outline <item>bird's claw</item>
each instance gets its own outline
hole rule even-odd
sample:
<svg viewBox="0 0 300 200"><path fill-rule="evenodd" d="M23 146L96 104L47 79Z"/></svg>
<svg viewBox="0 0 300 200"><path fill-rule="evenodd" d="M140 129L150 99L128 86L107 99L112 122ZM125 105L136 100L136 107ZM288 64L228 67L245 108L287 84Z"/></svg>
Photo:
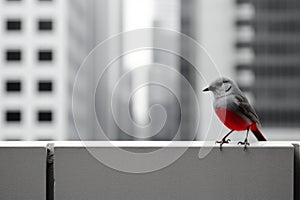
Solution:
<svg viewBox="0 0 300 200"><path fill-rule="evenodd" d="M226 143L228 143L232 140L229 139L225 140L227 139L223 139L219 141L214 142L217 143L221 144L220 145L220 151L222 151L222 145Z"/></svg>
<svg viewBox="0 0 300 200"><path fill-rule="evenodd" d="M220 143L221 144L228 143L232 140L229 139L225 140L227 139L218 141L214 142L216 143Z"/></svg>
<svg viewBox="0 0 300 200"><path fill-rule="evenodd" d="M244 151L246 151L248 146L250 146L250 144L246 139L244 142L240 141L239 143L238 141L238 145L244 145Z"/></svg>

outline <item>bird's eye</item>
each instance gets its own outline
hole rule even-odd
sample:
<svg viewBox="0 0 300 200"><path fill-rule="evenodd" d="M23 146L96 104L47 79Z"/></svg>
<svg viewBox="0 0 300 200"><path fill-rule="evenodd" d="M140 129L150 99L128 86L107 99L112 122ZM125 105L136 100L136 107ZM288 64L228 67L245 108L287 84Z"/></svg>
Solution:
<svg viewBox="0 0 300 200"><path fill-rule="evenodd" d="M230 81L227 80L223 80L223 83L228 83Z"/></svg>
<svg viewBox="0 0 300 200"><path fill-rule="evenodd" d="M226 87L225 91L228 92L231 88L233 86L229 85L227 86L229 87Z"/></svg>

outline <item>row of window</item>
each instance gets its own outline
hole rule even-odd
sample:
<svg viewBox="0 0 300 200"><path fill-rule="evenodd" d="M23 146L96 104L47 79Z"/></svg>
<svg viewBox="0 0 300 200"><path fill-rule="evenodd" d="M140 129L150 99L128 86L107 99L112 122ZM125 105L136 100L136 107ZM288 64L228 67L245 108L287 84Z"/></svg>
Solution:
<svg viewBox="0 0 300 200"><path fill-rule="evenodd" d="M22 123L22 114L21 110L6 110L4 118L7 123ZM23 28L23 21L17 18L15 19L7 19L5 23L5 29L8 31L21 31ZM22 51L18 49L10 49L12 50L7 50L5 54L5 58L7 62L17 62L22 61ZM45 123L43 122L49 123L53 121L53 114L51 110L39 110L36 114L36 119L38 122ZM5 84L5 90L8 92L22 92L22 82L19 80L8 80ZM53 31L53 21L49 19L39 19L37 22L37 30L42 31ZM37 60L41 62L48 62L53 60L53 54L52 50L39 50L37 53ZM53 85L52 81L46 80L42 80L37 82L37 90L40 92L51 92L53 89ZM11 2L19 2L23 0L5 0ZM38 0L41 1L46 1L50 2L51 0Z"/></svg>
<svg viewBox="0 0 300 200"><path fill-rule="evenodd" d="M248 4L250 3L254 5L255 7L256 8L263 11L268 11L268 10L272 11L283 10L291 10L289 11L298 10L300 7L300 2L296 0L283 1L273 0L263 0L265 1L259 0L236 0L237 5L238 4L242 4L246 3Z"/></svg>
<svg viewBox="0 0 300 200"><path fill-rule="evenodd" d="M281 42L281 43L276 41L276 42L273 43L269 42L262 43L264 42L249 42L239 41L235 44L236 48L249 48L253 49L254 53L261 55L266 54L286 55L296 55L300 53L300 45L295 42Z"/></svg>
<svg viewBox="0 0 300 200"><path fill-rule="evenodd" d="M22 0L5 0L8 2L20 2L24 0ZM39 0L37 1L44 2L50 2L54 0Z"/></svg>
<svg viewBox="0 0 300 200"><path fill-rule="evenodd" d="M5 113L5 121L9 123L21 123L22 121L22 112L19 110L7 110ZM41 111L37 111L36 116L36 120L39 122L52 122L53 120L53 114L51 110L39 110Z"/></svg>
<svg viewBox="0 0 300 200"><path fill-rule="evenodd" d="M22 82L19 80L7 80L5 84L5 90L8 92L13 92L13 93L17 92L21 92L22 90ZM37 82L37 88L38 92L52 92L53 90L53 85L52 81L48 80L42 80Z"/></svg>
<svg viewBox="0 0 300 200"><path fill-rule="evenodd" d="M272 32L291 33L296 33L300 32L300 23L299 18L295 18L284 21L284 20L281 21L277 20L271 21L266 20L264 21L259 18L255 19L257 20L247 19L239 19L235 22L237 27L246 26L252 26L255 32Z"/></svg>
<svg viewBox="0 0 300 200"><path fill-rule="evenodd" d="M9 31L21 31L22 29L22 23L21 19L8 19L6 22L6 30ZM40 31L49 31L53 30L53 24L52 20L44 19L39 19L37 23L37 29Z"/></svg>
<svg viewBox="0 0 300 200"><path fill-rule="evenodd" d="M9 62L18 62L22 60L22 51L18 49L9 49L11 50L6 50L5 57L6 61ZM39 50L37 53L37 57L38 61L43 62L51 62L53 59L53 54L52 50Z"/></svg>

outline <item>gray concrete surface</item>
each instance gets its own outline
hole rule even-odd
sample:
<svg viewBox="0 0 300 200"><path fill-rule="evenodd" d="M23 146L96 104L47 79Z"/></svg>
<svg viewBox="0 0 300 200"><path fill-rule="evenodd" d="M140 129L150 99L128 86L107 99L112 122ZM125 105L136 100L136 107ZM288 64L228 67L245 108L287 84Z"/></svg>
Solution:
<svg viewBox="0 0 300 200"><path fill-rule="evenodd" d="M0 200L41 200L46 199L46 143L38 142L39 143L25 142L0 142Z"/></svg>
<svg viewBox="0 0 300 200"><path fill-rule="evenodd" d="M292 145L285 143L280 145L276 143L260 144L251 144L250 148L246 151L236 145L225 146L221 153L218 147L214 147L210 153L203 159L199 159L198 154L202 143L197 143L187 150L183 156L170 166L154 172L143 174L135 174L119 172L104 165L98 161L79 143L76 145L68 143L55 143L55 200L75 199L134 200L175 200L192 199L216 200L220 199L225 200L293 200L294 162L294 149ZM135 148L135 143L129 143L120 146L126 150L135 151L151 151L160 145L151 147L148 142L145 148L140 142ZM101 143L95 143L89 148L95 148L103 153L110 154L114 149L105 145ZM183 148L179 146L168 147L168 152L160 159L164 159L176 152L176 148ZM135 165L141 165L141 163L136 162Z"/></svg>

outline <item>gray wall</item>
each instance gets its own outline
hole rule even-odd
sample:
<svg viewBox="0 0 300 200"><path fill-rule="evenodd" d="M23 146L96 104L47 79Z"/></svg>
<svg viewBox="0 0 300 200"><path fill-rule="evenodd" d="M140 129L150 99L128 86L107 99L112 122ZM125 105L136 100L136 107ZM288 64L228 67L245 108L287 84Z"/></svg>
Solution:
<svg viewBox="0 0 300 200"><path fill-rule="evenodd" d="M199 151L199 146L188 149L183 156L170 166L154 172L142 174L123 173L107 167L94 158L83 146L69 147L62 145L55 146L55 177L56 183L55 199L126 199L130 200L135 199L200 199L241 199L272 200L293 199L293 184L294 150L292 145L269 146L257 145L253 144L246 152L241 147L235 146L225 147L221 153L217 146L203 159L199 159L198 155ZM106 154L113 154L114 149L109 147L102 147L96 145L90 148L96 151ZM143 152L153 151L155 148L147 147L142 148L126 147L122 150L129 151L136 151L141 148ZM165 159L177 152L176 148L182 147L169 147L169 152L160 158ZM144 164L137 161L133 164L140 167ZM121 158L120 162L126 164L126 159Z"/></svg>
<svg viewBox="0 0 300 200"><path fill-rule="evenodd" d="M32 200L39 199L115 199L165 199L227 199L284 200L299 199L299 146L300 142L283 142L253 143L245 152L241 146L233 145L226 145L221 152L217 145L208 145L202 142L195 142L180 158L170 165L156 171L138 174L121 172L106 166L92 156L87 148L113 159L117 149L109 146L110 143L96 142L85 144L81 142L54 142L54 174L48 168L52 165L47 164L47 156L52 152L48 150L47 142L0 142L0 199L28 199ZM165 146L168 142L150 142L111 142L125 151L139 153L147 153ZM166 151L157 158L156 162L162 161L172 157L186 146L188 142L174 142L171 147L165 147ZM129 159L123 156L118 160L121 165L130 165L138 169L144 166L153 164L151 160L140 162L136 160L129 163ZM55 191L49 186L49 182L53 183L49 175L55 175ZM203 158L199 159L199 152L210 152Z"/></svg>
<svg viewBox="0 0 300 200"><path fill-rule="evenodd" d="M46 148L46 143L36 142L38 143L11 142L0 142L0 200L39 200L46 199L46 157L47 153Z"/></svg>

